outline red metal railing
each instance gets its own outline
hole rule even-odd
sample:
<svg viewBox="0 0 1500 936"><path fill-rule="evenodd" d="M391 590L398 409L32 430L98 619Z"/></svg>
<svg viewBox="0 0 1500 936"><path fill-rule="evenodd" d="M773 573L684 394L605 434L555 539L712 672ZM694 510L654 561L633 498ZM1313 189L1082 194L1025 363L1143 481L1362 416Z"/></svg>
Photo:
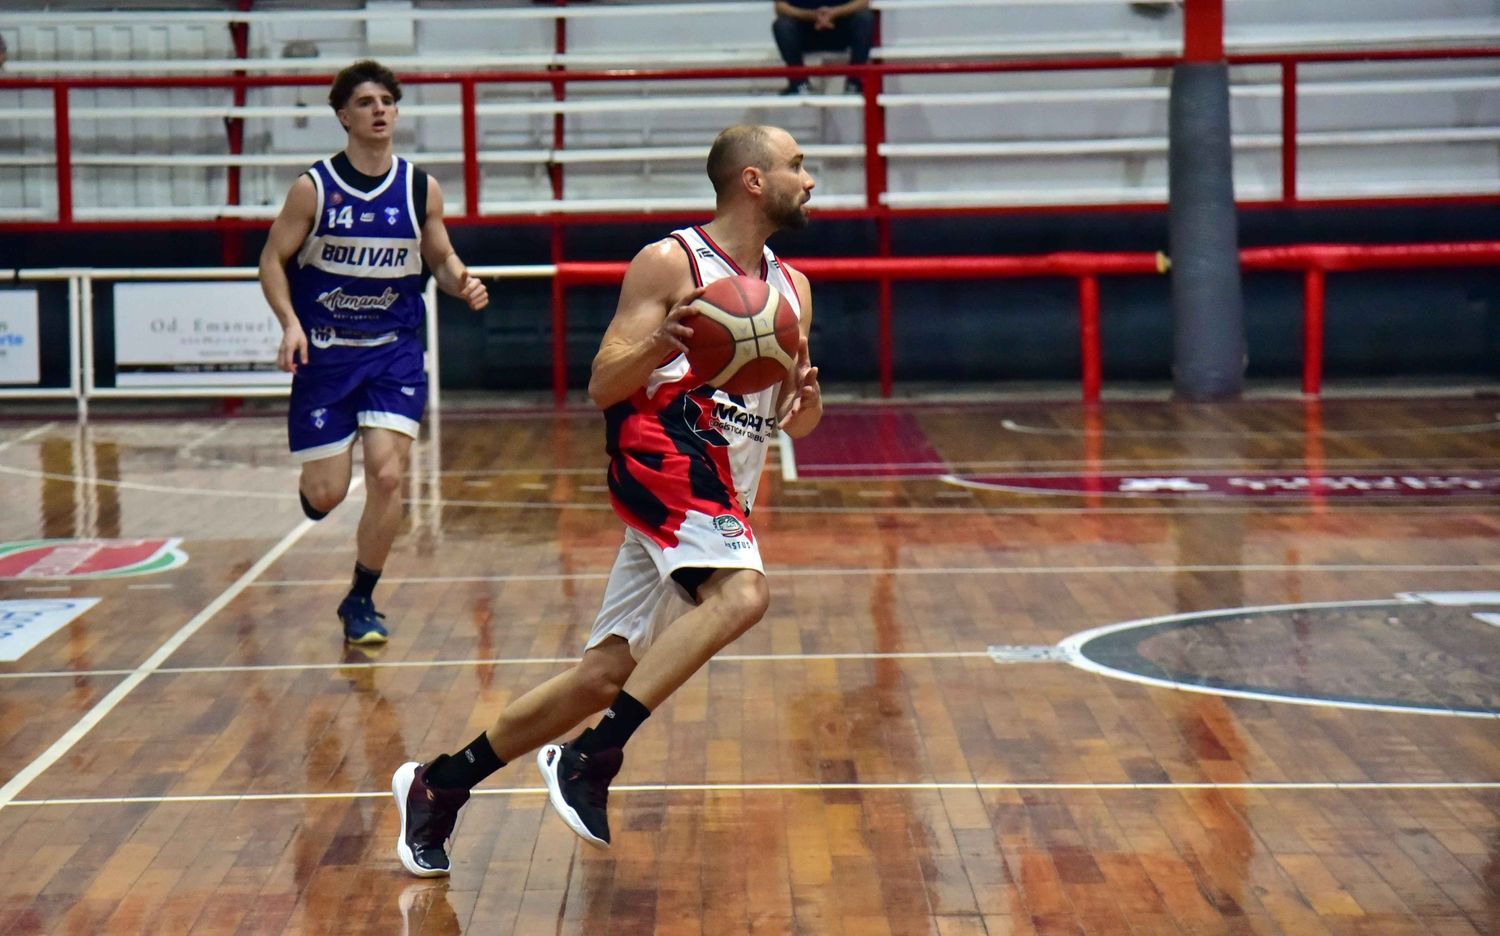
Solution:
<svg viewBox="0 0 1500 936"><path fill-rule="evenodd" d="M403 76L405 84L459 84L462 106L464 214L448 218L449 224L549 224L552 257L560 270L552 289L555 391L565 391L566 286L600 275L595 268L623 271L624 264L578 264L564 260L563 231L568 225L697 219L699 212L604 212L589 214L553 212L527 216L481 215L476 100L479 83L550 85L555 100L564 100L568 84L577 82L662 81L856 75L864 78L866 199L863 207L819 212L825 217L869 219L876 224L876 258L802 261L798 266L821 279L866 279L878 282L879 369L883 394L890 394L893 384L891 283L898 279L1065 275L1078 279L1085 401L1098 399L1100 380L1098 275L1155 272L1156 254L1060 254L1041 257L893 258L891 223L894 218L1074 211L1160 210L1161 204L1008 206L911 209L892 208L881 201L887 186L886 161L878 151L885 138L885 118L877 99L885 75L936 75L1167 68L1180 61L1175 57L892 64L779 68L632 69L581 71L426 73ZM44 79L0 78L0 89L51 88L54 100L59 214L56 222L0 222L0 231L59 230L215 229L225 231L266 227L264 220L79 222L73 213L69 91L74 88L232 88L238 95L250 88L323 86L325 77L236 74L227 76L83 77ZM1274 53L1227 56L1230 65L1279 65L1282 85L1281 199L1242 203L1242 207L1374 204L1500 203L1500 194L1402 198L1300 199L1297 190L1297 66L1302 63L1500 58L1500 48L1458 48ZM1304 391L1315 395L1320 387L1323 278L1336 251L1346 264L1364 248L1274 248L1280 254L1246 251L1246 269L1303 269L1307 325ZM561 164L548 166L554 199L563 198L564 182ZM561 115L554 119L553 147L564 146ZM1413 262L1429 248L1415 246L1402 262ZM566 51L566 38L559 24L556 50ZM1369 248L1368 258L1379 258L1381 248ZM1486 258L1485 245L1469 245Z"/></svg>
<svg viewBox="0 0 1500 936"><path fill-rule="evenodd" d="M1071 277L1077 279L1080 304L1080 349L1084 402L1098 402L1102 384L1098 275L1148 275L1166 272L1165 257L1152 253L1080 253L1068 252L1033 256L986 256L850 258L809 258L786 261L815 282L842 281L878 281L886 294L894 281L985 279L1041 277ZM615 284L624 276L626 262L574 262L559 264L553 283L553 387L555 400L561 405L566 396L566 311L563 293L567 286ZM890 396L894 384L893 357L889 295L883 294L878 325L878 367L882 396Z"/></svg>
<svg viewBox="0 0 1500 936"><path fill-rule="evenodd" d="M1102 386L1101 328L1098 277L1109 275L1148 275L1166 272L1170 263L1164 255L1138 252L1102 253L1065 253L1029 256L980 256L873 258L810 258L786 261L816 282L860 280L888 284L894 281L1064 277L1076 278L1078 285L1083 403L1098 403ZM1399 245L1349 245L1313 244L1241 250L1241 267L1247 271L1300 271L1304 272L1303 393L1314 398L1321 393L1326 272L1391 269L1446 268L1500 264L1500 241ZM553 284L553 385L555 398L560 404L566 396L566 314L564 291L569 285L614 285L624 276L626 262L572 262L558 265ZM893 385L892 340L887 306L879 324L879 371L882 395L889 396Z"/></svg>
<svg viewBox="0 0 1500 936"><path fill-rule="evenodd" d="M1304 245L1246 249L1241 251L1242 268L1249 271L1302 271L1304 275L1304 363L1302 389L1306 396L1316 396L1321 392L1325 314L1325 281L1327 272L1464 267L1500 264L1500 241L1426 244L1386 245Z"/></svg>

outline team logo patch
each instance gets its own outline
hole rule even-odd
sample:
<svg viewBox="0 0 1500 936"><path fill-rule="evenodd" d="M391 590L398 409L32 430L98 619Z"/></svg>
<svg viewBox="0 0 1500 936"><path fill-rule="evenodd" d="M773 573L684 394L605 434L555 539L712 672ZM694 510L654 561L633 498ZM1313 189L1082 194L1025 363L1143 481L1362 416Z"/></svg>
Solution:
<svg viewBox="0 0 1500 936"><path fill-rule="evenodd" d="M736 517L726 514L714 516L712 523L715 529L725 538L734 538L744 535L745 527Z"/></svg>
<svg viewBox="0 0 1500 936"><path fill-rule="evenodd" d="M118 577L153 573L175 568L186 562L187 556L178 548L181 538L110 540L85 540L51 539L0 544L0 579L61 579Z"/></svg>
<svg viewBox="0 0 1500 936"><path fill-rule="evenodd" d="M393 226L397 225L400 209L396 207L386 207L385 212L388 224Z"/></svg>
<svg viewBox="0 0 1500 936"><path fill-rule="evenodd" d="M311 412L310 416L312 421L316 428L320 429L324 427L326 422L325 417L328 412L326 408L320 408Z"/></svg>
<svg viewBox="0 0 1500 936"><path fill-rule="evenodd" d="M335 206L341 205L344 200L340 192L333 192L330 196L330 203Z"/></svg>

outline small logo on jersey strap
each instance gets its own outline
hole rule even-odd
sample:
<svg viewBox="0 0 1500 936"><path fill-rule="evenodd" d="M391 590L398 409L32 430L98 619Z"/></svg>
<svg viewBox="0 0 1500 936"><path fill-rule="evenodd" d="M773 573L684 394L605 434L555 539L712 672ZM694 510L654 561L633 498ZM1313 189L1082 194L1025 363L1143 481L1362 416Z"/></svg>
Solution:
<svg viewBox="0 0 1500 936"><path fill-rule="evenodd" d="M734 538L744 535L745 527L735 516L725 514L714 517L712 522L715 529L725 538Z"/></svg>
<svg viewBox="0 0 1500 936"><path fill-rule="evenodd" d="M400 212L400 209L396 207L385 207L385 212L388 224L394 226L397 224Z"/></svg>
<svg viewBox="0 0 1500 936"><path fill-rule="evenodd" d="M375 214L372 212L363 212L359 217L360 222L370 222L375 220Z"/></svg>
<svg viewBox="0 0 1500 936"><path fill-rule="evenodd" d="M322 429L325 425L325 417L327 413L327 408L320 408L311 412L310 416L316 428Z"/></svg>

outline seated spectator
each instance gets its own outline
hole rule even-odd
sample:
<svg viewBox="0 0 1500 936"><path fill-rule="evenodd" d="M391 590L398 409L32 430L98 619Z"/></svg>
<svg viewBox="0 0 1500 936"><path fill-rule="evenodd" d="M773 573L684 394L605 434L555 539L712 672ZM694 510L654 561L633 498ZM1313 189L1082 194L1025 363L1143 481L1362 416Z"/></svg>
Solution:
<svg viewBox="0 0 1500 936"><path fill-rule="evenodd" d="M1181 0L1139 0L1139 2L1131 2L1129 6L1133 13L1149 18L1158 19L1167 16L1181 6Z"/></svg>
<svg viewBox="0 0 1500 936"><path fill-rule="evenodd" d="M804 65L804 52L850 50L850 65L863 65L868 63L874 35L874 14L869 8L869 0L848 0L840 5L827 6L825 0L774 0L777 17L773 25L773 32L781 57L788 66L797 67ZM801 94L809 90L806 78L794 78L782 94ZM850 78L845 83L846 93L860 93L863 87L859 78Z"/></svg>

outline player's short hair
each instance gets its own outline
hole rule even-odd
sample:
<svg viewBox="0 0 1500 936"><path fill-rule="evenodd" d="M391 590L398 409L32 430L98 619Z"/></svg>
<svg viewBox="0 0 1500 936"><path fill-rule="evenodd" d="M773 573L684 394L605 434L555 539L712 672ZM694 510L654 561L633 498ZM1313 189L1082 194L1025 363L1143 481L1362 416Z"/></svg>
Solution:
<svg viewBox="0 0 1500 936"><path fill-rule="evenodd" d="M768 170L771 156L772 139L769 128L763 125L747 124L737 124L727 128L718 135L712 145L707 160L706 169L716 195L721 197L731 190L745 167L753 167L763 170Z"/></svg>
<svg viewBox="0 0 1500 936"><path fill-rule="evenodd" d="M356 88L362 83L373 82L384 86L394 100L399 102L402 96L401 84L393 72L373 59L364 59L356 62L341 70L335 77L328 98L331 108L336 112L346 107Z"/></svg>

